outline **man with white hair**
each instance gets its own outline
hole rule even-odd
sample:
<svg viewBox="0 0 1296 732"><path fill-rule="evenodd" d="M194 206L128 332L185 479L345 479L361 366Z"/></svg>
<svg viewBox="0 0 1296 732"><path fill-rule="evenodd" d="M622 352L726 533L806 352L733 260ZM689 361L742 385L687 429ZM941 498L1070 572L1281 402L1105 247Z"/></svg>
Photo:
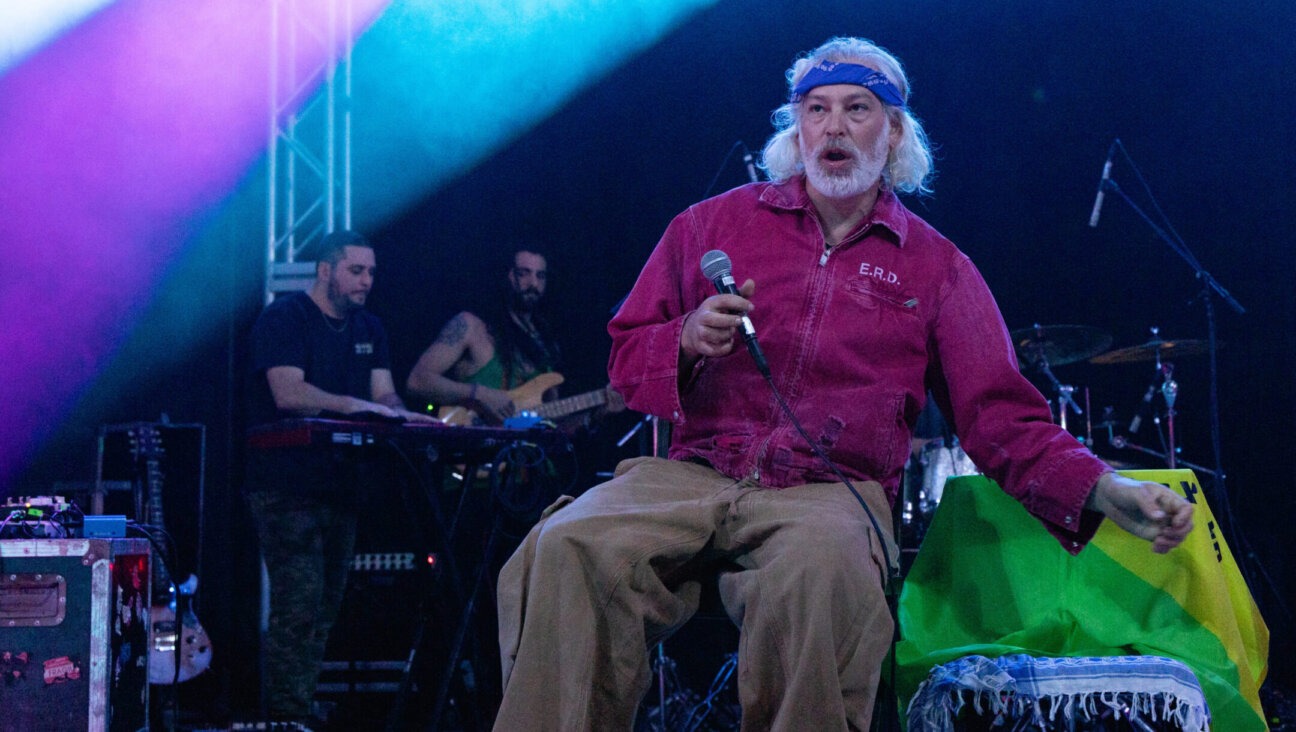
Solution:
<svg viewBox="0 0 1296 732"><path fill-rule="evenodd" d="M663 416L674 424L669 459L645 458L623 462L613 478L542 520L501 573L498 595L506 688L495 729L628 730L650 679L646 648L681 625L697 608L701 580L716 576L725 610L740 627L738 683L744 730L867 730L883 660L894 629L883 590L896 555L888 520L907 458L911 430L931 390L973 459L1072 552L1081 551L1105 515L1162 553L1179 544L1191 529L1191 505L1166 487L1120 478L1052 420L1046 400L1020 374L1003 320L982 278L963 253L899 202L896 193L926 191L932 159L921 126L908 110L909 84L897 59L867 40L836 37L797 61L788 72L789 101L774 114L778 131L765 146L762 163L772 181L747 185L692 206L671 223L609 328L614 341L608 371L631 408ZM716 248L727 253L743 286L719 295L699 262ZM745 315L753 322L769 366L767 378L734 342Z"/></svg>

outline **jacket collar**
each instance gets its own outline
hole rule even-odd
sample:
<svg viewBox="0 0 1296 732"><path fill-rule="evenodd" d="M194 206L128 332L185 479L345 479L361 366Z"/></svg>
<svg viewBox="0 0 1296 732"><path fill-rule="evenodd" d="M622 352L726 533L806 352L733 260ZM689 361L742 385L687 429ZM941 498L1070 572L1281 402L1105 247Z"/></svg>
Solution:
<svg viewBox="0 0 1296 732"><path fill-rule="evenodd" d="M859 227L848 239L854 239L859 232L874 226L884 227L894 235L894 243L903 248L909 227L908 212L893 191L886 189L881 189L872 210ZM815 215L814 207L805 187L805 178L803 174L795 176L780 183L769 183L760 196L760 202L773 208L791 211L800 210L809 215Z"/></svg>

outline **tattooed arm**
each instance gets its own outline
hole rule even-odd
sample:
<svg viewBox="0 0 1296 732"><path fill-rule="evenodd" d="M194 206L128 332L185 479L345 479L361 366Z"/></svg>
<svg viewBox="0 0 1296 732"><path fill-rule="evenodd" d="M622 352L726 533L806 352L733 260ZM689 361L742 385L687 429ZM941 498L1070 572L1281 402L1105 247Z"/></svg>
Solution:
<svg viewBox="0 0 1296 732"><path fill-rule="evenodd" d="M455 379L466 379L488 363L495 356L494 342L484 322L470 312L460 312L445 325L436 339L421 356L408 377L406 387L409 392L438 405L462 405L472 409L489 422L498 423L513 412L513 405L507 393L498 389L482 386L475 388L470 384Z"/></svg>

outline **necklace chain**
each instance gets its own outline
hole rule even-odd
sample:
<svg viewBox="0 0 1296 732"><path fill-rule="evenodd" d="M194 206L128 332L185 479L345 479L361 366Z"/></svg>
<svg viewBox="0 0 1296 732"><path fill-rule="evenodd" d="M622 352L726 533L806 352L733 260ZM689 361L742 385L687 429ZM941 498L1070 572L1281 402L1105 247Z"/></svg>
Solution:
<svg viewBox="0 0 1296 732"><path fill-rule="evenodd" d="M341 326L335 326L332 319L321 311L321 315L327 327L332 331L336 333L341 333L347 330L350 321L349 317L344 319Z"/></svg>

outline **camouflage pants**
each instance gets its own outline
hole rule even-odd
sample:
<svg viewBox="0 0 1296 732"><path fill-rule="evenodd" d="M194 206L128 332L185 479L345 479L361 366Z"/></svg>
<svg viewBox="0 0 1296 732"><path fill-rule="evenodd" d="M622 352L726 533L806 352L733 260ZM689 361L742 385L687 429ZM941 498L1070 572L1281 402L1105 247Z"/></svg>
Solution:
<svg viewBox="0 0 1296 732"><path fill-rule="evenodd" d="M263 701L271 715L298 716L309 715L328 636L338 614L344 595L348 572L353 556L357 522L353 507L336 495L317 495L280 491L251 492L245 496L254 519L270 581L270 609L269 626L263 648Z"/></svg>

